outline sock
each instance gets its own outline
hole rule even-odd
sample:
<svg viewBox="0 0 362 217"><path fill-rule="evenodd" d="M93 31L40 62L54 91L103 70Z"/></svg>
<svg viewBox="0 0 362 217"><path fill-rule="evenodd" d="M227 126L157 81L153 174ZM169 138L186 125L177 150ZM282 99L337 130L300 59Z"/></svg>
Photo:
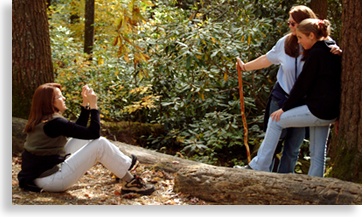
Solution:
<svg viewBox="0 0 362 217"><path fill-rule="evenodd" d="M134 177L128 170L127 172L123 178L121 179L127 182L131 181Z"/></svg>

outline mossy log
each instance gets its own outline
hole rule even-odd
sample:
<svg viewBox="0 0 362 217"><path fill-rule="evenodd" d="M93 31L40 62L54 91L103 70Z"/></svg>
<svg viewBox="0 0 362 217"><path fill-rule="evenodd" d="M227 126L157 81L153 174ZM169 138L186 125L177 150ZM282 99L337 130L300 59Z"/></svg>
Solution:
<svg viewBox="0 0 362 217"><path fill-rule="evenodd" d="M362 185L333 178L322 178L296 174L280 174L249 170L245 170L213 166L172 156L124 143L111 141L114 144L124 153L128 155L133 154L137 155L140 162L156 169L162 169L167 172L171 173L175 173L175 183L174 190L180 192L194 196L206 201L214 202L217 204L301 204L323 204L327 205L338 204L362 204ZM13 137L17 135L19 140L24 139L24 135L17 129L24 129L21 127L14 127L14 125L24 123L13 118Z"/></svg>

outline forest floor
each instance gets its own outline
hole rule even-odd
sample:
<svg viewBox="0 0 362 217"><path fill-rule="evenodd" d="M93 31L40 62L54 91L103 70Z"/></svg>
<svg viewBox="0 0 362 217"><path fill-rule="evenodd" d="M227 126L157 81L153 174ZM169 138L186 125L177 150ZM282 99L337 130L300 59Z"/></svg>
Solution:
<svg viewBox="0 0 362 217"><path fill-rule="evenodd" d="M199 199L173 190L174 184L174 174L169 174L161 170L152 170L144 165L140 164L138 168L133 172L155 187L156 191L149 196L145 196L131 193L122 195L121 192L122 184L118 183L110 171L105 168L102 164L98 164L89 169L86 173L78 182L65 192L60 193L42 192L42 193L26 191L22 190L19 186L17 178L17 174L21 169L21 159L20 155L13 155L12 160L12 204L15 205L207 205L212 204Z"/></svg>

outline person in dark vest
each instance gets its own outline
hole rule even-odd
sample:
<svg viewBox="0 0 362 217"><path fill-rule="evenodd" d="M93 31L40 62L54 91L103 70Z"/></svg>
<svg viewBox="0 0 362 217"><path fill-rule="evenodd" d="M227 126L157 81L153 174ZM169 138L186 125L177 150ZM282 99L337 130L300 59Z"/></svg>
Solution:
<svg viewBox="0 0 362 217"><path fill-rule="evenodd" d="M102 164L118 177L122 179L122 193L136 193L148 195L155 191L154 186L145 183L143 179L129 173L137 167L139 162L135 155L127 156L120 151L117 147L105 138L100 136L100 112L97 105L97 96L92 89L86 85L82 87L82 94L83 102L81 108L81 112L76 122L69 121L61 115L67 108L65 104L65 98L62 94L61 89L61 85L56 83L47 83L38 87L33 95L32 105L28 121L24 131L27 135L22 154L22 163L21 170L18 174L19 186L24 189L39 192L45 191L54 192L61 192L65 191L78 181L87 171L98 162Z"/></svg>

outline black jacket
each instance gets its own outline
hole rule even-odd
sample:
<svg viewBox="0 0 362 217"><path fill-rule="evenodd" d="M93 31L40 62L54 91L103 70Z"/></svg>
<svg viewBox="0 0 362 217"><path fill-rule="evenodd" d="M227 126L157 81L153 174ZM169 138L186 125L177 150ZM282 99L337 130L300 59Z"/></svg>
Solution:
<svg viewBox="0 0 362 217"><path fill-rule="evenodd" d="M331 53L329 45L336 44L332 41L317 41L310 50L305 62L303 69L292 89L290 93L289 98L285 101L282 110L286 111L303 104L307 105L313 115L321 119L330 120L339 117L339 108L341 92L341 60L340 56Z"/></svg>
<svg viewBox="0 0 362 217"><path fill-rule="evenodd" d="M22 169L18 174L19 186L24 189L32 191L39 192L42 190L34 184L33 180L37 178L44 172L51 169L56 165L65 161L65 157L58 155L42 156L34 155L25 150L24 150L22 154L22 162L21 169Z"/></svg>

